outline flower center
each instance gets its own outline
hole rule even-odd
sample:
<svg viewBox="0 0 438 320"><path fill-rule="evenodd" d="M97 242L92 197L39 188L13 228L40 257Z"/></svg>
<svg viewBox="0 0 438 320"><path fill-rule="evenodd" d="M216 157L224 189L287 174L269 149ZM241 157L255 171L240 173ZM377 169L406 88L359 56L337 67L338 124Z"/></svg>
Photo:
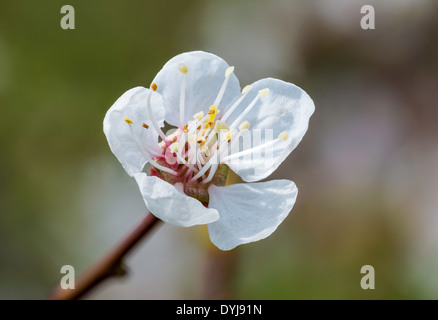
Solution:
<svg viewBox="0 0 438 320"><path fill-rule="evenodd" d="M207 188L212 183L219 186L225 185L228 170L228 166L220 163L220 153L223 149L230 141L233 132L228 130L227 125L216 118L220 111L216 106L211 106L205 116L202 110L195 114L192 121L184 125L159 143L163 151L162 155L153 157L152 160L161 166L169 168L177 174L164 171L152 164L150 173L163 179L172 184L178 183L182 183L186 194L199 200L204 203L208 203L209 199Z"/></svg>
<svg viewBox="0 0 438 320"><path fill-rule="evenodd" d="M225 162L230 161L266 148L280 141L288 141L288 132L282 132L276 139L246 150L229 153L239 141L240 136L250 128L250 122L245 119L259 100L269 94L269 89L262 89L236 119L230 123L228 119L253 87L247 86L242 90L242 94L227 110L221 118L217 115L222 111L217 107L220 105L230 77L234 70L234 66L227 68L224 80L216 98L205 115L202 110L193 115L193 119L185 124L185 101L186 79L190 69L185 65L180 63L179 70L183 75L180 90L180 121L179 126L175 132L167 136L162 131L154 117L151 107L151 95L149 95L146 104L150 124L142 123L142 127L147 130L154 129L162 139L159 143L161 153L151 150L137 140L132 128L134 124L130 118L123 118L129 126L131 133L139 148L150 164L150 175L158 177L172 184L181 183L186 194L199 200L207 206L209 201L208 186L213 183L218 186L224 186L227 178L228 168ZM154 83L150 86L153 91L157 91L158 85Z"/></svg>

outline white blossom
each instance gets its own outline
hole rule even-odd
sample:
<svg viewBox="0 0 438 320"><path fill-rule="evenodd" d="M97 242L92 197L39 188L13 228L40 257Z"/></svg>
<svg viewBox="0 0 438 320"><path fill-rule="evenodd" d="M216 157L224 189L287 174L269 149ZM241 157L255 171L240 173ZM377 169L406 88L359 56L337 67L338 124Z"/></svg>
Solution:
<svg viewBox="0 0 438 320"><path fill-rule="evenodd" d="M307 130L310 117L314 111L313 101L303 90L292 84L272 78L262 79L241 89L233 68L218 56L205 52L197 51L180 54L168 61L152 82L150 88L136 87L123 94L108 111L104 120L104 130L111 149L130 176L136 179L147 208L157 217L166 222L182 226L207 224L211 241L220 249L229 250L241 244L260 240L270 235L287 216L295 203L298 190L292 181L282 180L254 183L269 176L297 146ZM247 183L225 185L228 167ZM270 132L271 140L267 133L263 139L251 139L249 145L242 144L241 140L250 136L251 132ZM166 135L163 131L164 121L177 129L172 135ZM144 172L146 162L150 164L149 173Z"/></svg>

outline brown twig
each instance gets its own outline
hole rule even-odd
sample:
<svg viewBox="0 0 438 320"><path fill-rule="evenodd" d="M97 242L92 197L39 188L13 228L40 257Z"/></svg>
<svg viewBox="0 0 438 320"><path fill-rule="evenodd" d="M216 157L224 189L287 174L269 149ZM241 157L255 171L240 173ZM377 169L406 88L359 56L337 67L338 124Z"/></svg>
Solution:
<svg viewBox="0 0 438 320"><path fill-rule="evenodd" d="M99 261L86 271L75 283L75 289L63 289L58 286L54 291L49 298L51 300L71 300L80 298L94 288L103 281L114 276L123 276L126 272L123 263L124 258L156 224L160 220L151 214L148 214L136 228L118 245Z"/></svg>

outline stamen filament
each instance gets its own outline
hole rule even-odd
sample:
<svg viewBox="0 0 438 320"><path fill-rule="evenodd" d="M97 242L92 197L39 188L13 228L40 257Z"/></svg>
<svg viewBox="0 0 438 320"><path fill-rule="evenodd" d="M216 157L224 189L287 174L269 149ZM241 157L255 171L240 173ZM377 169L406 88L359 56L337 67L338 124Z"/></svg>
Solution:
<svg viewBox="0 0 438 320"><path fill-rule="evenodd" d="M228 82L231 74L233 73L234 69L234 67L232 66L228 68L227 69L225 73L225 78L220 89L218 94L213 104L215 106L219 106L220 103L222 99Z"/></svg>
<svg viewBox="0 0 438 320"><path fill-rule="evenodd" d="M266 148L280 141L284 141L280 138L276 138L276 139L270 141L252 148L247 149L240 152L237 152L233 154L227 156L222 159L222 162L228 161L243 156L254 153L255 152Z"/></svg>
<svg viewBox="0 0 438 320"><path fill-rule="evenodd" d="M231 123L230 128L234 128L235 127L242 122L242 121L246 116L252 109L257 102L259 100L260 96L258 93L256 96L251 102L239 116L238 118L234 120L232 124Z"/></svg>
<svg viewBox="0 0 438 320"><path fill-rule="evenodd" d="M224 115L221 119L221 121L225 122L228 118L233 112L241 102L246 96L247 94L250 90L246 90L233 105L226 111ZM249 86L245 87L246 88Z"/></svg>
<svg viewBox="0 0 438 320"><path fill-rule="evenodd" d="M185 97L186 77L184 73L183 78L181 83L180 94L180 128L183 128L184 124L185 106Z"/></svg>
<svg viewBox="0 0 438 320"><path fill-rule="evenodd" d="M170 142L162 131L157 122L153 114L152 109L151 102L151 98L152 94L149 94L147 100L147 109L149 117L153 126L155 130L163 140L164 142L165 140L166 144L169 144Z"/></svg>
<svg viewBox="0 0 438 320"><path fill-rule="evenodd" d="M149 154L157 155L157 153L151 150L145 145L141 145L138 140L136 136L134 134L132 127L132 125L129 125L130 132L132 137L137 145L138 148L149 163L159 170L164 171L173 175L178 175L176 174L178 173L173 170L159 164L150 158ZM160 154L158 154L158 156L163 156Z"/></svg>

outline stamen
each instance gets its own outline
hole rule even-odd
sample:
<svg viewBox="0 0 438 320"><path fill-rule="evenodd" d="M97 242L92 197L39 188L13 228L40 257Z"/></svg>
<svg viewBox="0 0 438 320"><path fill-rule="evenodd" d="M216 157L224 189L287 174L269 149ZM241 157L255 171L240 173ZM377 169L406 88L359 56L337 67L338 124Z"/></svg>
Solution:
<svg viewBox="0 0 438 320"><path fill-rule="evenodd" d="M243 119L252 109L260 97L264 97L269 93L269 89L265 88L267 89L260 90L259 93L246 108L241 114L230 126L230 128L234 128L238 122L239 124Z"/></svg>
<svg viewBox="0 0 438 320"><path fill-rule="evenodd" d="M184 124L185 108L185 96L186 78L184 75L182 80L181 84L180 93L180 128L182 128ZM187 67L184 64L185 68L185 69L183 67L183 70L186 70L185 72L181 71L181 65L180 67L180 71L185 75L188 71Z"/></svg>
<svg viewBox="0 0 438 320"><path fill-rule="evenodd" d="M235 133L234 131L229 131L224 137L224 141L230 142L231 138Z"/></svg>
<svg viewBox="0 0 438 320"><path fill-rule="evenodd" d="M210 150L207 145L204 144L201 148L201 152L202 150L208 158L210 155Z"/></svg>
<svg viewBox="0 0 438 320"><path fill-rule="evenodd" d="M238 128L239 128L240 131L244 131L249 129L250 126L250 122L249 121L245 121L241 123Z"/></svg>
<svg viewBox="0 0 438 320"><path fill-rule="evenodd" d="M173 170L159 164L150 158L147 157L147 161L153 166L161 171L163 171L169 173L173 175L177 175L177 172Z"/></svg>
<svg viewBox="0 0 438 320"><path fill-rule="evenodd" d="M205 112L201 111L199 112L194 115L194 119L200 121L202 121L200 120L204 117L204 113Z"/></svg>
<svg viewBox="0 0 438 320"><path fill-rule="evenodd" d="M156 168L162 171L169 173L173 175L177 175L177 172L173 170L159 164L153 160L151 158L149 154L157 156L163 156L154 151L149 149L145 144L141 145L133 131L132 126L129 122L125 120L129 125L130 133L138 148L143 155L150 164ZM129 117L128 120L130 120Z"/></svg>
<svg viewBox="0 0 438 320"><path fill-rule="evenodd" d="M157 89L157 84L153 83L152 82L151 89L154 91L158 90Z"/></svg>
<svg viewBox="0 0 438 320"><path fill-rule="evenodd" d="M172 153L174 153L180 149L180 144L177 142L173 142L175 143L172 143L169 147Z"/></svg>
<svg viewBox="0 0 438 320"><path fill-rule="evenodd" d="M225 77L228 78L234 71L234 66L231 66L227 68L225 73Z"/></svg>
<svg viewBox="0 0 438 320"><path fill-rule="evenodd" d="M123 118L123 119L127 124L132 125L133 123L133 122L130 118L126 117Z"/></svg>
<svg viewBox="0 0 438 320"><path fill-rule="evenodd" d="M242 90L242 94L246 94L252 89L252 85L246 85Z"/></svg>
<svg viewBox="0 0 438 320"><path fill-rule="evenodd" d="M220 163L220 161L219 160L221 156L224 146L224 144L223 143L220 147L216 142L216 149L212 157L210 159L207 165L211 166L209 174L207 177L207 178L202 181L201 180L201 184L205 184L211 181L215 174ZM212 159L216 159L216 161L213 165L212 163ZM217 159L218 155L219 157L219 159ZM216 152L216 150L217 150L219 151Z"/></svg>
<svg viewBox="0 0 438 320"><path fill-rule="evenodd" d="M197 169L188 162L183 158L182 157L178 152L175 152L175 156L176 154L178 161L179 159L179 163L184 165L188 167L191 171L198 172L199 170Z"/></svg>
<svg viewBox="0 0 438 320"><path fill-rule="evenodd" d="M285 141L288 139L288 132L286 131L284 131L280 133L278 137L280 140Z"/></svg>
<svg viewBox="0 0 438 320"><path fill-rule="evenodd" d="M225 78L220 89L218 94L213 104L213 105L218 106L220 103L223 97L227 84L231 74L233 73L235 67L231 66L227 68L225 72Z"/></svg>
<svg viewBox="0 0 438 320"><path fill-rule="evenodd" d="M223 162L244 156L250 154L268 147L278 142L287 140L288 134L285 130L283 132L279 134L278 138L252 148L247 149L240 152L237 152L233 154L227 156L222 159L222 163Z"/></svg>
<svg viewBox="0 0 438 320"><path fill-rule="evenodd" d="M208 115L210 115L209 123L210 122L214 122L214 120L217 114L220 113L220 110L215 107L217 106L213 105L209 108Z"/></svg>
<svg viewBox="0 0 438 320"><path fill-rule="evenodd" d="M265 97L269 92L269 89L267 88L260 90L259 93L261 97Z"/></svg>
<svg viewBox="0 0 438 320"><path fill-rule="evenodd" d="M221 130L227 130L229 129L225 122L224 122L220 120L216 121L214 129L218 134Z"/></svg>
<svg viewBox="0 0 438 320"><path fill-rule="evenodd" d="M188 68L185 64L181 63L180 62L179 68L180 72L184 73L182 74L187 74L188 72Z"/></svg>
<svg viewBox="0 0 438 320"><path fill-rule="evenodd" d="M226 111L224 115L221 119L221 121L226 121L232 113L246 96L248 93L252 88L252 86L251 85L246 85L242 91L242 94L236 102Z"/></svg>
<svg viewBox="0 0 438 320"><path fill-rule="evenodd" d="M196 143L197 141L197 136L196 134L192 134L188 139L188 142L191 143Z"/></svg>
<svg viewBox="0 0 438 320"><path fill-rule="evenodd" d="M205 184L211 181L211 180L214 176L219 165L219 163L216 163L211 166L209 174L206 179L203 180L202 179L201 184Z"/></svg>
<svg viewBox="0 0 438 320"><path fill-rule="evenodd" d="M194 181L201 177L211 166L212 164L212 162L208 162L205 166L203 166L201 170L190 179L189 182L193 182Z"/></svg>
<svg viewBox="0 0 438 320"><path fill-rule="evenodd" d="M188 132L188 125L186 125L188 124L184 125L183 132L186 133Z"/></svg>
<svg viewBox="0 0 438 320"><path fill-rule="evenodd" d="M142 128L143 126L146 130L147 129L150 127L148 125L143 122L142 124Z"/></svg>
<svg viewBox="0 0 438 320"><path fill-rule="evenodd" d="M151 98L152 94L149 94L147 100L147 109L149 117L151 121L152 125L161 138L167 143L169 143L169 141L165 135L162 131L155 119L154 115L153 115L151 103Z"/></svg>

